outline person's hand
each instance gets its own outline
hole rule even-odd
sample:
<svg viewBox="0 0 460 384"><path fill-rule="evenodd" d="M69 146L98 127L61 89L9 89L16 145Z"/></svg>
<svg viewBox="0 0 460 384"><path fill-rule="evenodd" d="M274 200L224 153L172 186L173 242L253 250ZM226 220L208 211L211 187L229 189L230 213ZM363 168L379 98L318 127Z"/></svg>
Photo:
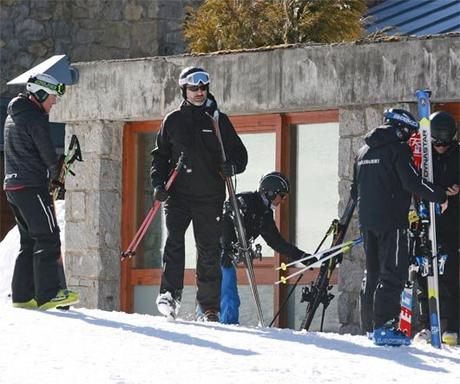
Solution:
<svg viewBox="0 0 460 384"><path fill-rule="evenodd" d="M225 161L227 162L222 163L220 167L220 171L222 175L224 178L231 177L236 174L236 168L234 163L229 160Z"/></svg>
<svg viewBox="0 0 460 384"><path fill-rule="evenodd" d="M65 184L62 182L56 179L52 179L50 183L51 184L50 187L51 191L57 190L65 192Z"/></svg>
<svg viewBox="0 0 460 384"><path fill-rule="evenodd" d="M169 196L167 191L165 190L163 186L160 185L154 188L154 190L153 195L154 199L159 201L162 202L166 200L167 200L168 196Z"/></svg>
<svg viewBox="0 0 460 384"><path fill-rule="evenodd" d="M455 184L450 187L447 188L446 192L447 196L454 196L458 194L460 190L460 189L459 185Z"/></svg>
<svg viewBox="0 0 460 384"><path fill-rule="evenodd" d="M445 199L447 200L443 203L441 203L441 214L445 212L448 207L448 199Z"/></svg>

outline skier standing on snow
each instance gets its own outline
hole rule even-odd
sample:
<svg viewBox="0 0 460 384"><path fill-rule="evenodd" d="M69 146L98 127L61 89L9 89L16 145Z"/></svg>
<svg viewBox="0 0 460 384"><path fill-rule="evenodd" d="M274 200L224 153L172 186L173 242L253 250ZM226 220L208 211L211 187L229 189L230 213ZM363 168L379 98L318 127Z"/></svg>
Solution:
<svg viewBox="0 0 460 384"><path fill-rule="evenodd" d="M189 67L180 72L179 83L184 100L179 108L165 117L156 141L157 146L152 152L151 178L154 189L154 198L165 203L166 226L168 233L163 255L163 270L159 295L156 301L159 312L168 317L175 318L178 313L182 295L185 259L185 232L192 221L197 251L196 277L197 281L197 313L200 319L207 321L219 321L221 272L218 255L221 226L222 205L225 199L225 185L223 177L230 177L245 170L247 162L247 152L241 140L235 131L227 115L220 113L220 129L228 160L222 164L220 147L213 126L211 117L217 108L216 99L209 93L210 75L201 68ZM166 191L164 186L170 172L177 162L182 151L192 172L180 172L170 190Z"/></svg>
<svg viewBox="0 0 460 384"><path fill-rule="evenodd" d="M393 345L410 344L410 339L397 328L400 310L400 298L407 277L409 260L407 231L411 192L427 200L444 203L443 209L447 208L447 196L443 189L423 180L413 163L411 150L407 142L410 136L418 130L419 124L409 112L399 109L391 109L384 112L384 124L366 135L365 144L359 151L354 167L354 173L351 194L358 204L360 229L363 236L366 259L366 269L360 296L361 302L361 319L364 330L372 335L375 345Z"/></svg>
<svg viewBox="0 0 460 384"><path fill-rule="evenodd" d="M446 321L445 330L442 335L442 341L447 344L454 345L458 344L459 318L459 230L459 144L454 138L457 131L455 120L448 112L439 111L430 115L432 144L434 182L444 188L448 196L448 208L443 214L436 216L436 231L437 243L440 248L440 254L446 254L447 258L444 268L444 273L439 275L440 309L441 319ZM419 275L418 280L419 289L418 296L420 311L419 319L422 330L413 338L417 341L431 342L431 333L429 329L428 293L426 277Z"/></svg>
<svg viewBox="0 0 460 384"><path fill-rule="evenodd" d="M273 210L286 199L290 191L290 185L288 179L282 174L278 172L270 172L261 178L258 191L240 193L236 195L242 214L243 224L247 238L254 240L261 235L270 247L281 254L285 255L294 261L308 255L285 240L278 231L273 216ZM223 227L221 242L222 271L221 306L221 322L227 324L238 324L239 318L239 307L240 303L237 286L236 272L233 262L236 250L234 245L237 241L234 223L232 219L233 213L230 202L226 202L224 210Z"/></svg>
<svg viewBox="0 0 460 384"><path fill-rule="evenodd" d="M49 128L48 115L58 97L64 94L65 86L50 75L38 74L29 78L26 87L27 93L18 95L9 103L7 111L8 116L5 122L5 170L4 189L9 203L15 216L20 235L20 251L15 264L12 282L12 299L14 308L47 309L75 304L80 300L77 293L62 288L59 281L58 262L61 246L58 226L49 191L49 184L56 184L59 175L58 158L51 141Z"/></svg>

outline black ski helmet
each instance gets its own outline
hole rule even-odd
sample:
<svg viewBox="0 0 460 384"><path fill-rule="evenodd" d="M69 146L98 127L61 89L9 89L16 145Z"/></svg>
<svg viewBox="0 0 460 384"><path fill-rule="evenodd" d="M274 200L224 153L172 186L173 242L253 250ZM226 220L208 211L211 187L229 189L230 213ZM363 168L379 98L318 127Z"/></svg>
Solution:
<svg viewBox="0 0 460 384"><path fill-rule="evenodd" d="M418 131L419 127L419 123L411 113L405 110L401 109L396 109L392 108L384 111L384 123L390 124L392 126L399 129L397 133L400 138L407 141L412 134Z"/></svg>
<svg viewBox="0 0 460 384"><path fill-rule="evenodd" d="M259 183L259 193L264 196L270 201L274 200L278 194L289 194L290 190L290 185L288 180L286 176L279 172L274 171L266 174L262 177Z"/></svg>
<svg viewBox="0 0 460 384"><path fill-rule="evenodd" d="M448 113L443 111L439 111L430 115L431 127L431 136L434 143L449 145L452 141L457 131L456 123L453 117Z"/></svg>
<svg viewBox="0 0 460 384"><path fill-rule="evenodd" d="M209 87L210 81L209 74L203 69L199 67L195 67L189 66L191 67L187 67L181 71L178 82L181 89L183 98L186 99L186 85L197 85L201 84L206 86L206 90L209 91Z"/></svg>

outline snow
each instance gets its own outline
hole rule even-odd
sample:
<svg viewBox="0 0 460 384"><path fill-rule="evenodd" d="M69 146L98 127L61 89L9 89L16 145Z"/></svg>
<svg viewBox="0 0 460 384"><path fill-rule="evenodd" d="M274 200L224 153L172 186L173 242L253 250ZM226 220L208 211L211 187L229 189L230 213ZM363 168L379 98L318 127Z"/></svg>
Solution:
<svg viewBox="0 0 460 384"><path fill-rule="evenodd" d="M440 351L428 345L412 345L408 347L378 347L365 337L348 335L226 325L180 320L173 322L157 316L122 313L80 308L67 311L38 311L12 308L7 288L0 291L0 384L57 383L124 383L129 384L156 383L192 383L209 382L238 384L291 382L298 383L384 383L451 384L460 382L460 347L445 347ZM12 243L19 240L13 229L0 244L0 282L11 281L13 260L19 246Z"/></svg>

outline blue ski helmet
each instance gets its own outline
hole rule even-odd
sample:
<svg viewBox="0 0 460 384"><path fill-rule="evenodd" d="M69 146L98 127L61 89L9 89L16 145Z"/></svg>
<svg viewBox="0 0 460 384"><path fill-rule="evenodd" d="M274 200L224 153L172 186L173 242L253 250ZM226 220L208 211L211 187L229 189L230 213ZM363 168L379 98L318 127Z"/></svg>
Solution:
<svg viewBox="0 0 460 384"><path fill-rule="evenodd" d="M395 109L391 108L384 111L384 123L388 124L398 129L397 135L403 140L407 141L412 134L418 131L419 127L419 123L411 113L405 110L401 109Z"/></svg>

